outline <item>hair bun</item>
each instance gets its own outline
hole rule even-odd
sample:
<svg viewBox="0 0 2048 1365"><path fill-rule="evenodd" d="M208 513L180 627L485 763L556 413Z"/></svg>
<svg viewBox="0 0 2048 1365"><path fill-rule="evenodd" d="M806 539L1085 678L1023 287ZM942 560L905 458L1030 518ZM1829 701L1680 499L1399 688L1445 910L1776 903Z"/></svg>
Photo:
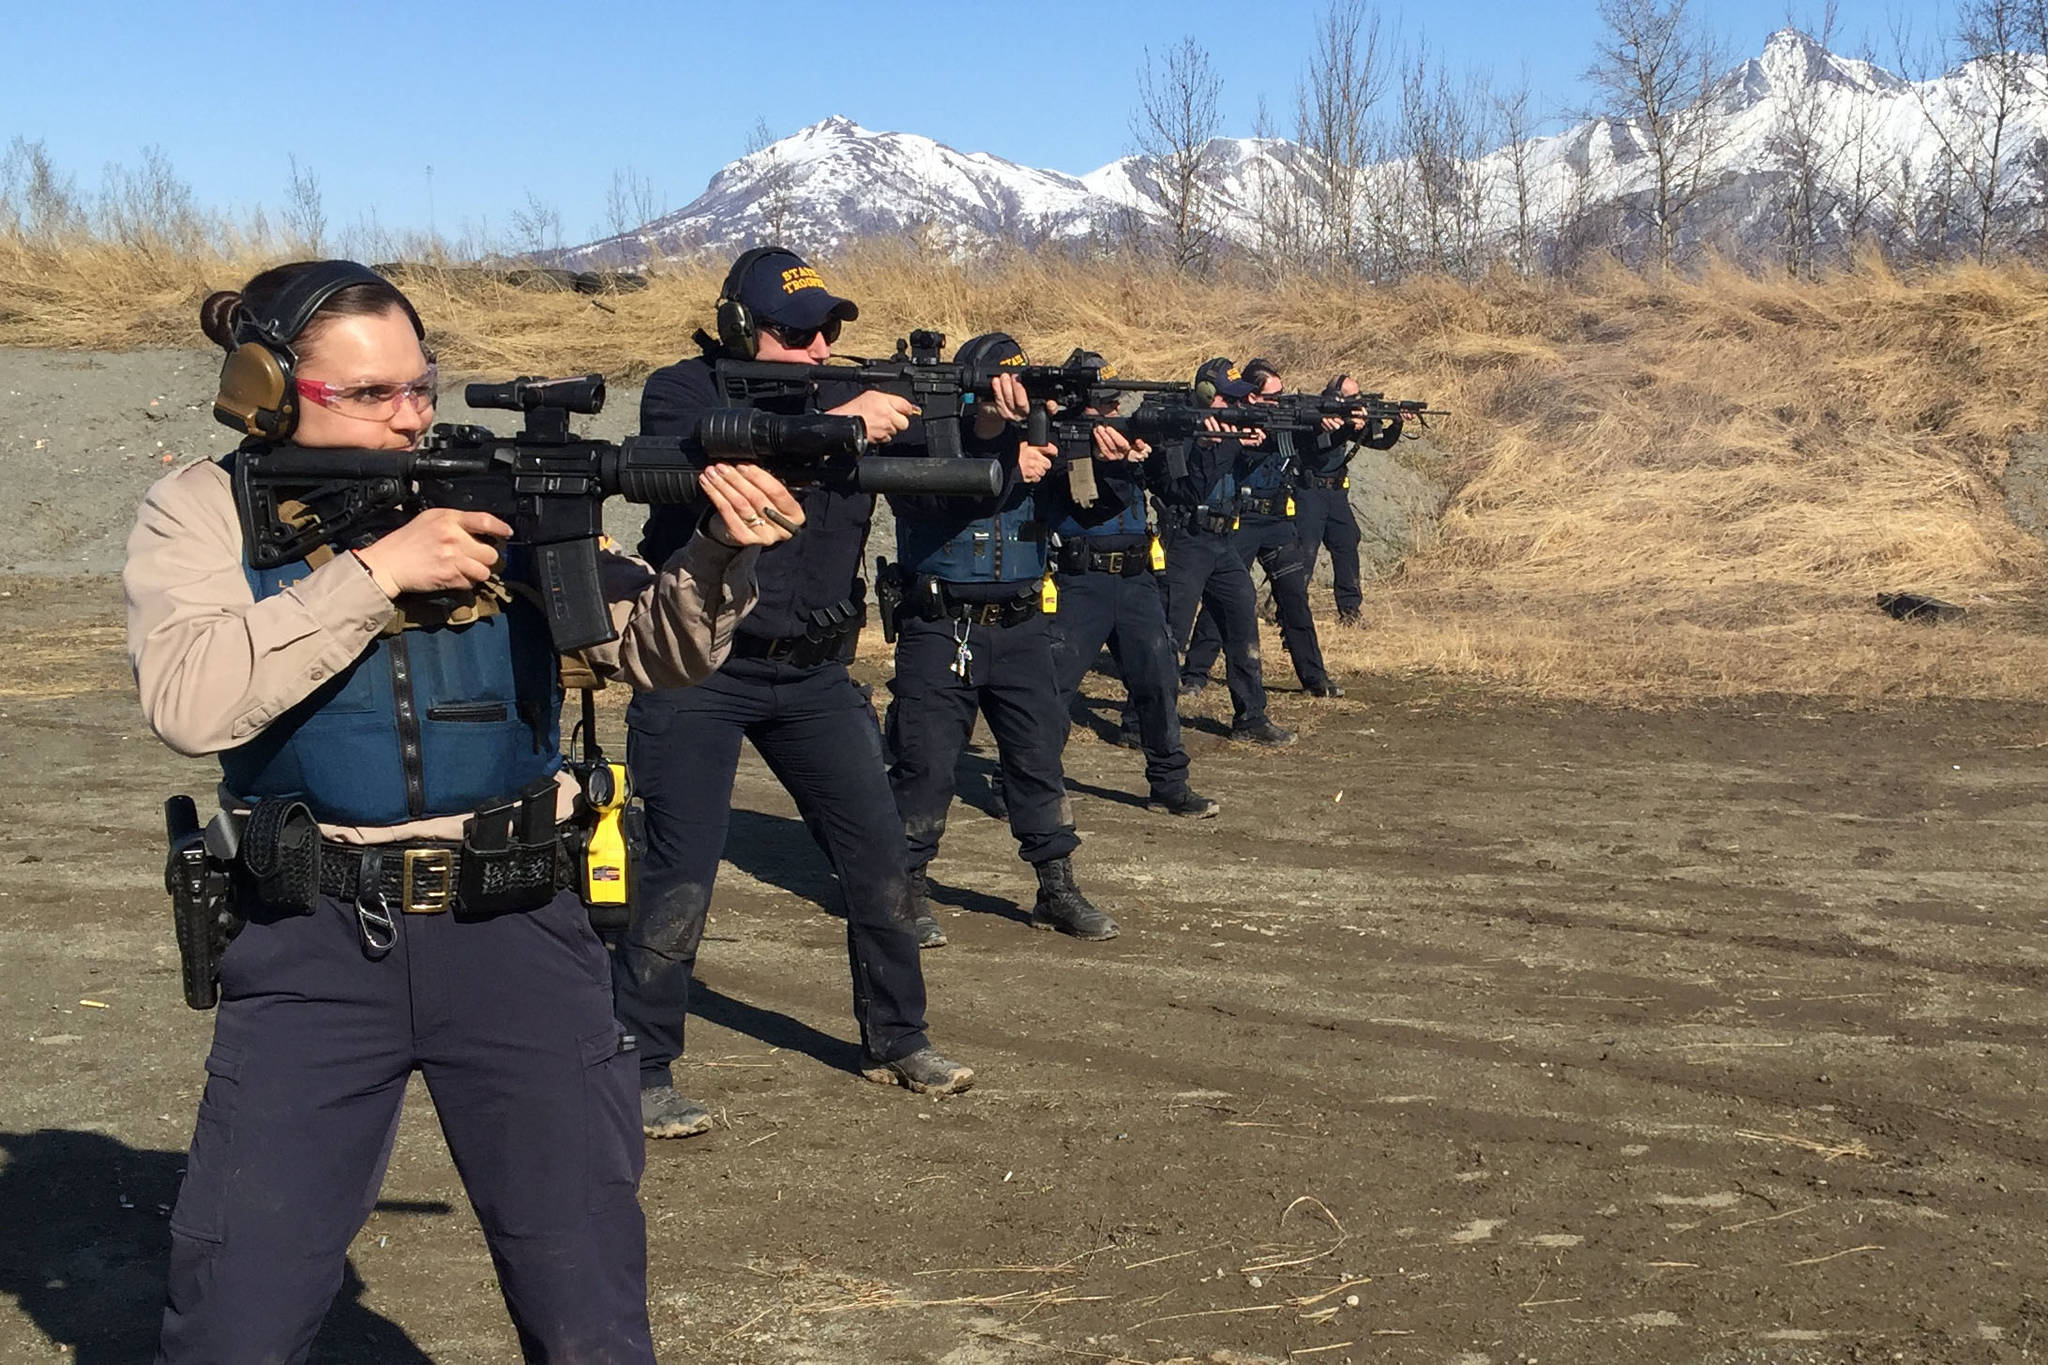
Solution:
<svg viewBox="0 0 2048 1365"><path fill-rule="evenodd" d="M241 291L215 291L202 302L200 309L200 324L204 334L225 350L235 349L234 320L243 298Z"/></svg>

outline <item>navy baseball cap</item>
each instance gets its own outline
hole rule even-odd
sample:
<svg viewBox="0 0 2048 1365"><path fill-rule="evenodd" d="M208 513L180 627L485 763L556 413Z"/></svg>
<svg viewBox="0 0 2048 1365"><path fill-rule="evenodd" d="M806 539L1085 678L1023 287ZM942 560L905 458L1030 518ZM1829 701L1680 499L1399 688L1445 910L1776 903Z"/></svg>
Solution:
<svg viewBox="0 0 2048 1365"><path fill-rule="evenodd" d="M757 320L797 329L820 328L830 317L849 322L859 317L857 305L828 291L818 271L791 251L767 251L752 261L731 297L748 309Z"/></svg>
<svg viewBox="0 0 2048 1365"><path fill-rule="evenodd" d="M1256 392L1256 386L1244 379L1239 369L1226 357L1215 357L1203 363L1195 374L1195 385L1209 384L1216 394L1231 400L1240 400Z"/></svg>
<svg viewBox="0 0 2048 1365"><path fill-rule="evenodd" d="M1002 332L990 332L971 338L959 347L954 358L956 363L973 366L1018 367L1026 364L1025 352L1019 343L1009 334Z"/></svg>

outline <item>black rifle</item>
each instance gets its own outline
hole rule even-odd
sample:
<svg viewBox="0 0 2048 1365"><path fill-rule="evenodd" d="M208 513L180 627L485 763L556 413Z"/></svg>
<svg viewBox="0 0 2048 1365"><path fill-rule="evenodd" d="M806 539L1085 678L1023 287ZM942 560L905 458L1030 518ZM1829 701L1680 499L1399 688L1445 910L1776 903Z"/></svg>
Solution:
<svg viewBox="0 0 2048 1365"><path fill-rule="evenodd" d="M1283 393L1275 395L1259 404L1246 404L1252 408L1277 408L1286 413L1292 425L1287 429L1301 430L1316 426L1326 417L1348 418L1362 416L1372 423L1414 422L1425 427L1429 417L1451 415L1446 411L1433 409L1426 400L1388 399L1380 392L1371 392L1348 397L1325 397L1320 395Z"/></svg>
<svg viewBox="0 0 2048 1365"><path fill-rule="evenodd" d="M653 506L694 502L698 475L711 462L758 462L788 483L835 486L868 492L989 498L1002 488L1004 469L994 460L869 457L864 424L857 418L720 409L705 413L693 438L632 437L620 443L575 438L569 431L569 414L599 412L606 393L601 375L555 380L524 378L502 385L472 384L464 393L470 406L525 412L524 428L514 437L500 437L481 427L441 424L412 451L386 451L250 446L233 457L235 492L250 563L261 570L300 560L323 543L359 547L429 507L448 507L492 513L514 528L512 543L530 552L530 579L545 607L556 650L569 652L616 638L598 579L602 505L612 495Z"/></svg>
<svg viewBox="0 0 2048 1365"><path fill-rule="evenodd" d="M946 340L941 333L919 330L898 344L896 355L885 361L857 359L818 365L771 361L719 360L713 370L719 394L734 404L749 404L769 398L813 397L820 383L843 382L904 397L920 409L927 447L933 456L957 457L962 453L961 420L1000 373L1016 377L1033 403L1026 425L1026 439L1037 445L1050 441L1050 415L1042 407L1047 400L1064 407L1081 406L1101 392L1175 393L1187 387L1176 382L1117 379L1093 365L963 365L938 358Z"/></svg>

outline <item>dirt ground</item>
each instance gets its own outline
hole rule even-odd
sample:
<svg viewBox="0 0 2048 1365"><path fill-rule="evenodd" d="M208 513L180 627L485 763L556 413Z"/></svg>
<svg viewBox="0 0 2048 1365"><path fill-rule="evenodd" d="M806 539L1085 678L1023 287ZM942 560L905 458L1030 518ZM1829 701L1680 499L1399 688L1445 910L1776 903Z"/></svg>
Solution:
<svg viewBox="0 0 2048 1365"><path fill-rule="evenodd" d="M859 1081L831 879L780 790L748 754L681 1084L719 1115L712 1135L651 1148L646 1183L654 1320L664 1359L719 1362L1392 1361L1451 1362L2016 1362L2048 1347L2043 1050L2044 707L1933 704L1865 714L1802 701L1658 712L1543 705L1381 677L1334 704L1276 692L1276 717L1304 730L1299 749L1257 753L1224 740L1213 694L1190 736L1198 786L1226 803L1219 820L1187 824L1143 811L1137 757L1080 731L1069 751L1086 886L1125 923L1121 939L1094 946L1028 930L1018 916L1030 882L1003 827L981 813L987 760L970 758L934 885L953 944L927 957L935 1040L981 1072L971 1095L935 1102ZM13 771L0 810L0 1359L145 1359L161 1292L166 1222L200 1086L210 1020L182 1006L160 875L160 799L211 785L205 765L177 759L142 730L122 660L115 585L83 576L1 579L0 718ZM510 1361L516 1353L481 1239L420 1091L320 1351L328 1362Z"/></svg>

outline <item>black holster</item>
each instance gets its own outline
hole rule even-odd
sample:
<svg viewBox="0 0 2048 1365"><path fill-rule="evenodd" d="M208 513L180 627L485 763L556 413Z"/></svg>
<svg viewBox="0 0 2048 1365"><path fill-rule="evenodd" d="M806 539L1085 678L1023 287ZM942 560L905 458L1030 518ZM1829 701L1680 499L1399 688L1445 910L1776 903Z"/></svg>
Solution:
<svg viewBox="0 0 2048 1365"><path fill-rule="evenodd" d="M219 999L219 964L227 946L244 923L236 911L231 863L214 857L208 850L192 798L181 794L168 799L165 805L168 845L164 882L173 902L174 932L180 956L183 990L187 1005L196 1010L212 1009Z"/></svg>
<svg viewBox="0 0 2048 1365"><path fill-rule="evenodd" d="M905 590L901 564L892 565L878 556L876 563L875 591L879 617L885 643L894 643L898 632L899 616L904 604Z"/></svg>

